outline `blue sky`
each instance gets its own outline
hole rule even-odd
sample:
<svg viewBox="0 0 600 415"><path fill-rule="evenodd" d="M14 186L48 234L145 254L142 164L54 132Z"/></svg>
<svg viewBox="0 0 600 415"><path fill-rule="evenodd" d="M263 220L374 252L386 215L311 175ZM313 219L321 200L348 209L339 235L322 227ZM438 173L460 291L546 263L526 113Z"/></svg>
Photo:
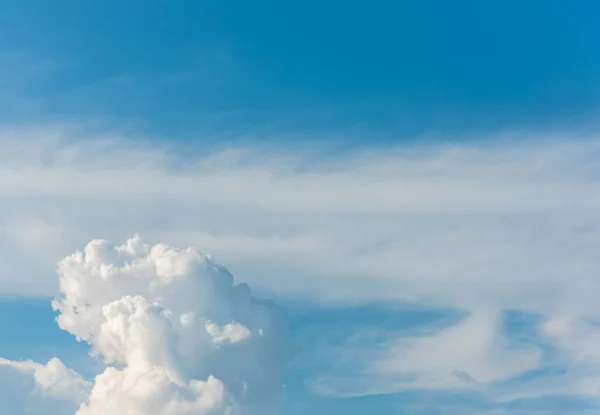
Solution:
<svg viewBox="0 0 600 415"><path fill-rule="evenodd" d="M140 295L175 314L180 302L133 285L93 285L103 269L123 266L119 245L138 233L148 245L131 256L155 264L147 278L161 282L160 261L143 250L160 242L211 254L260 299L273 299L287 314L287 323L261 348L248 339L263 337L263 321L279 321L276 313L259 308L251 317L222 310L246 310L234 294L212 301L195 285L186 286L205 310L205 331L211 335L214 358L180 352L189 367L213 368L236 399L237 375L256 380L255 362L266 380L278 380L284 366L282 397L272 414L410 414L535 415L596 413L600 402L600 310L597 306L600 230L600 140L596 122L600 101L599 4L591 1L371 1L150 1L104 2L5 0L0 2L0 309L0 395L15 414L70 415L76 411L61 390L94 387L93 377L113 364L140 371L128 358L126 345L119 353L107 346L118 341L98 328L109 299L131 308L126 295ZM101 258L84 270L71 265L57 270L56 263L95 239L108 239L118 247L84 249L89 258ZM131 399L115 390L77 415L95 415ZM181 310L181 320L168 321L181 331L159 344L183 348L189 310ZM264 387L246 399L261 405L279 397L277 388ZM97 310L85 321L70 306L80 301ZM49 302L55 297L65 302L58 323ZM79 375L72 377L49 363L54 356ZM290 362L283 358L290 341L301 349ZM42 374L54 370L60 382L44 383ZM255 408L242 403L241 415L254 415ZM188 395L194 389L170 379ZM224 338L238 349L220 348Z"/></svg>
<svg viewBox="0 0 600 415"><path fill-rule="evenodd" d="M107 117L120 125L134 124L145 131L191 137L202 131L239 136L257 132L266 136L324 132L350 134L377 132L381 140L436 131L458 132L494 128L559 125L593 118L598 99L598 72L600 61L593 45L600 34L594 17L599 11L595 2L533 1L475 2L471 1L373 2L303 2L295 4L267 1L180 1L176 7L167 2L99 2L91 3L2 2L3 75L6 85L3 118L22 121L37 118Z"/></svg>

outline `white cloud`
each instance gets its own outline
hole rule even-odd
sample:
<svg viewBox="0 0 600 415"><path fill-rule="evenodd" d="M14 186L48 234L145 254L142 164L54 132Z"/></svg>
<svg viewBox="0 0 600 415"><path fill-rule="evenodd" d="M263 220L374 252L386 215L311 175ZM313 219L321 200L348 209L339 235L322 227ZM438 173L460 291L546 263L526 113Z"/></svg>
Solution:
<svg viewBox="0 0 600 415"><path fill-rule="evenodd" d="M384 359L372 363L371 370L388 375L413 376L410 382L406 382L406 387L420 388L455 388L463 386L471 386L471 383L487 383L510 378L528 370L537 369L541 360L541 352L535 348L507 348L506 340L502 338L500 326L501 322L498 315L482 314L470 316L455 326L442 330L434 335L396 339L392 349ZM474 382L465 382L466 376Z"/></svg>
<svg viewBox="0 0 600 415"><path fill-rule="evenodd" d="M478 310L477 314L468 315L458 323L441 329L412 334L391 332L383 333L383 339L375 343L376 347L366 348L363 339L357 338L352 342L348 342L345 346L357 351L355 359L348 361L352 365L362 361L364 367L355 368L356 377L348 376L336 379L335 374L324 376L315 383L314 388L318 393L348 396L378 394L420 389L457 390L471 389L480 390L499 381L510 379L530 370L538 369L542 362L542 351L535 346L523 344L512 344L503 332L501 314L490 310ZM331 388L335 384L339 385L339 389Z"/></svg>
<svg viewBox="0 0 600 415"><path fill-rule="evenodd" d="M40 395L58 400L70 402L77 404L83 402L88 391L91 385L76 373L69 369L57 358L53 358L45 365L30 361L23 361L17 362L0 358L0 366L11 368L25 375L31 375L35 383L37 391Z"/></svg>
<svg viewBox="0 0 600 415"><path fill-rule="evenodd" d="M600 316L597 305L600 229L600 142L596 137L559 134L554 136L514 135L487 137L476 145L471 141L353 152L324 158L317 148L298 150L260 146L215 151L200 147L180 149L133 141L116 134L87 134L69 127L4 129L0 134L4 149L0 155L0 217L4 218L1 256L6 271L0 280L0 291L30 294L53 293L54 281L46 271L53 264L46 258L63 256L95 235L117 241L139 231L149 240L196 246L211 252L232 268L241 279L280 295L307 295L329 304L401 299L428 305L462 309L473 318L431 336L405 339L394 333L363 362L371 384L387 382L390 391L418 385L438 388L461 382L451 371L464 372L478 381L496 383L533 368L540 362L538 352L512 348L496 319L503 310L514 309L536 314L546 319L572 319L586 350L551 335L545 339L569 359L582 359L597 364L593 353L598 327L583 322ZM165 260L165 268L185 273L184 265ZM90 334L73 321L72 332L84 338ZM31 223L43 223L48 232L31 233ZM247 340L222 346L240 346L259 338L254 332ZM61 236L48 245L45 241L58 228ZM200 314L189 315L178 321L192 324ZM96 313L82 327L100 324ZM96 271L113 279L111 267ZM429 363L415 366L410 359L426 359ZM213 321L223 330L231 320ZM133 296L140 294L137 289L122 288ZM164 274L157 268L160 278L178 278Z"/></svg>
<svg viewBox="0 0 600 415"><path fill-rule="evenodd" d="M24 361L16 362L0 358L0 383L2 387L1 399L3 413L18 415L23 414L38 413L46 415L73 415L88 394L91 385L77 374L64 366L59 359L53 358L45 365L30 361Z"/></svg>
<svg viewBox="0 0 600 415"><path fill-rule="evenodd" d="M238 323L229 323L221 327L214 323L207 321L205 325L207 331L212 337L212 342L217 344L225 342L236 343L246 340L251 334L250 330ZM262 329L259 329L258 334L262 333Z"/></svg>
<svg viewBox="0 0 600 415"><path fill-rule="evenodd" d="M282 391L284 367L295 351L287 339L285 324L279 309L274 305L254 299L246 284L234 285L232 276L227 270L193 249L178 249L162 244L151 247L142 243L139 237L134 237L121 246L114 246L104 240L95 240L89 243L83 252L76 252L59 262L61 295L52 304L59 313L57 320L60 327L90 345L92 354L104 361L107 366L90 384L54 358L46 366L30 361L18 362L0 359L0 364L32 376L41 395L81 405L76 415L101 415L109 413L128 415L218 415L268 413L269 407L275 405Z"/></svg>

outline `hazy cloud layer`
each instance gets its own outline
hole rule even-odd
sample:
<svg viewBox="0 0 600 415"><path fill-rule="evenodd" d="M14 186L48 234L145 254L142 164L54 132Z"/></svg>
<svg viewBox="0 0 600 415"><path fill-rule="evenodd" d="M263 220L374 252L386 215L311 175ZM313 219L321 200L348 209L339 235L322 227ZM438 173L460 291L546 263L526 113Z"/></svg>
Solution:
<svg viewBox="0 0 600 415"><path fill-rule="evenodd" d="M3 145L0 161L3 270L0 291L30 294L54 293L55 282L50 272L55 260L96 236L118 241L138 231L150 241L196 246L228 264L240 280L278 295L308 296L326 303L361 303L391 299L459 309L469 316L458 325L421 336L407 337L400 333L385 333L386 341L357 358L356 377L328 382L328 394L340 389L366 393L419 387L430 388L476 387L502 382L550 364L569 371L568 388L552 375L527 387L530 394L598 394L592 386L600 373L597 348L599 310L597 306L600 229L600 142L595 136L514 134L452 144L415 145L382 150L359 150L333 156L316 147L292 149L249 145L243 148L168 148L114 134L92 134L61 126L57 127L4 129L0 134ZM503 312L514 309L537 317L533 329L537 340L561 355L551 361L538 344L516 344L503 327ZM213 333L211 345L235 346L256 339L256 333L222 320L201 321L205 333ZM159 305L140 302L134 289L128 302L108 310L126 321L140 309L161 316ZM62 326L85 338L88 333L75 321ZM124 357L95 342L91 346L117 360ZM118 341L116 335L106 327L110 345ZM99 314L92 314L86 323L98 325ZM352 385L341 385L349 379L364 379ZM193 318L181 315L181 327ZM516 390L506 390L503 396L513 396ZM418 359L429 363L415 366Z"/></svg>

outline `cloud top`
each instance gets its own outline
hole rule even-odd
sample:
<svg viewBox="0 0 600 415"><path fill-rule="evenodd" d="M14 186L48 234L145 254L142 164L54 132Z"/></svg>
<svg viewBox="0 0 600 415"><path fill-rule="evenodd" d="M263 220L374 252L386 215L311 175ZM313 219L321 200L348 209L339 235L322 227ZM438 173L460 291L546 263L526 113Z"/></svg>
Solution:
<svg viewBox="0 0 600 415"><path fill-rule="evenodd" d="M111 413L127 415L220 415L264 413L280 396L286 362L293 356L294 346L288 341L285 320L281 310L271 303L255 299L246 284L233 284L233 277L225 268L192 248L180 249L163 244L152 246L144 244L139 236L135 236L119 247L103 240L93 240L84 249L65 258L59 263L60 295L53 301L53 308L60 313L57 318L58 326L90 345L91 353L106 364L106 368L90 383L55 359L44 365L29 361L19 362L0 360L0 365L11 367L24 374L33 376L39 391L55 399L71 400L78 407L76 415L97 415Z"/></svg>

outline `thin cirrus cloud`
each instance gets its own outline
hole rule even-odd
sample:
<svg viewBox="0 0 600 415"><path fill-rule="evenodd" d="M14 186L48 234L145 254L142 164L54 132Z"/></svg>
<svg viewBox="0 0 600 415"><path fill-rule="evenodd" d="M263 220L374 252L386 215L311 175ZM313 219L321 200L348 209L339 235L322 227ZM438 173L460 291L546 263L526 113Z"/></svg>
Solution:
<svg viewBox="0 0 600 415"><path fill-rule="evenodd" d="M590 322L600 316L596 305L598 257L597 247L600 240L599 141L592 135L547 136L532 134L494 135L484 143L454 140L425 145L407 145L379 151L359 149L327 159L319 157L319 146L294 150L266 145L216 149L181 149L137 141L120 134L88 134L70 127L5 128L0 134L4 147L0 177L3 225L3 262L9 271L0 283L1 291L43 295L54 293L55 282L48 270L52 263L95 236L119 241L138 231L151 241L197 246L227 264L239 278L280 297L303 296L325 304L352 304L396 300L432 307L446 307L463 311L467 317L453 325L420 335L386 332L378 345L362 343L351 370L356 376L336 377L335 373L322 373L314 385L320 393L353 395L417 389L473 388L485 392L500 391L495 400L520 396L513 383L528 386L529 395L559 394L596 396L600 367L595 350L598 326ZM535 317L529 341L518 341L504 325L504 315L511 310ZM521 380L521 375L551 367L569 371L568 376L544 375ZM238 327L212 327L220 335L243 340L248 334ZM567 331L558 323L566 319L574 323Z"/></svg>

